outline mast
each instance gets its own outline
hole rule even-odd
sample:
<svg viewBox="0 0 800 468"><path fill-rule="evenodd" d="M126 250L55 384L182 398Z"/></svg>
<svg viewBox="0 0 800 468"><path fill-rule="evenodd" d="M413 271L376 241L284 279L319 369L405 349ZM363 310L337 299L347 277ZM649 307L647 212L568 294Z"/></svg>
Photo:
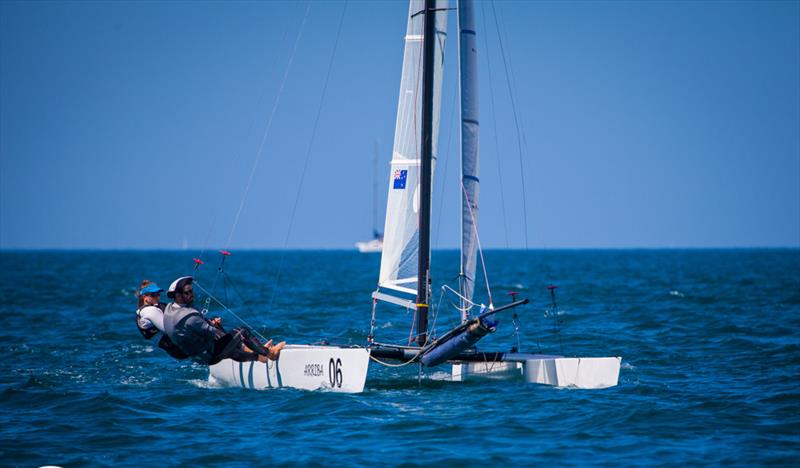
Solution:
<svg viewBox="0 0 800 468"><path fill-rule="evenodd" d="M461 257L459 281L461 299L462 321L466 321L470 317L466 311L474 293L476 262L479 180L479 107L477 71L476 31L474 16L474 0L458 0L459 40L459 74L461 121L461 173Z"/></svg>
<svg viewBox="0 0 800 468"><path fill-rule="evenodd" d="M434 54L436 34L435 21L435 0L425 0L424 5L423 73L421 152L420 198L419 225L418 279L417 286L416 308L418 324L417 331L417 342L420 346L424 346L427 340L427 328L429 305L430 234L432 173L433 127Z"/></svg>

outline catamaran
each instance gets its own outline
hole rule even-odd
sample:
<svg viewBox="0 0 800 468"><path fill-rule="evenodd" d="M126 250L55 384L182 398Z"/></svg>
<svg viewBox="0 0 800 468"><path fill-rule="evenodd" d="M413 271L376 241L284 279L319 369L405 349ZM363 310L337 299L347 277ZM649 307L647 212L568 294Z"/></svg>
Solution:
<svg viewBox="0 0 800 468"><path fill-rule="evenodd" d="M210 367L210 379L228 384L257 389L288 387L304 389L326 389L339 392L361 392L365 386L370 360L383 365L431 368L449 364L453 381L475 378L521 378L528 382L576 388L603 388L617 385L622 357L569 357L509 351L478 351L476 343L496 330L495 315L525 305L529 300L512 298L509 304L494 305L487 280L488 305L473 303L478 255L479 139L476 33L473 0L458 0L461 119L461 259L458 268L458 289L443 286L443 291L455 297L461 322L438 337L428 318L436 319L442 308L433 306L430 272L431 193L439 130L441 96L448 7L446 0L410 0L400 91L390 172L382 254L377 288L372 294L372 313L366 347L291 345L284 348L277 360L269 363L223 361ZM384 342L376 334L378 308L405 309L413 318L411 333L404 342Z"/></svg>

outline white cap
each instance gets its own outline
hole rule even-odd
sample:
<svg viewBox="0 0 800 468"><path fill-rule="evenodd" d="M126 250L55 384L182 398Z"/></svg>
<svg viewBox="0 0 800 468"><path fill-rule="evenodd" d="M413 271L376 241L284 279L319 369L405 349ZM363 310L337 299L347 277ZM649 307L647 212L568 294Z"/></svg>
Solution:
<svg viewBox="0 0 800 468"><path fill-rule="evenodd" d="M173 298L177 289L179 283L184 280L188 279L193 282L193 277L191 276L184 276L178 278L170 284L170 285L167 291L167 295L169 298Z"/></svg>

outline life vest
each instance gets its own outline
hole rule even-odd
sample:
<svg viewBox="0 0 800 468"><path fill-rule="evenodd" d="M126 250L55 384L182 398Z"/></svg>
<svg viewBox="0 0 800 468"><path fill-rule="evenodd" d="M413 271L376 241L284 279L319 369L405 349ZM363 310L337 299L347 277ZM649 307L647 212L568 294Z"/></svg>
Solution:
<svg viewBox="0 0 800 468"><path fill-rule="evenodd" d="M140 318L141 320L140 311L145 307L149 307L146 305L137 309L135 319L137 328L142 335L146 339L151 339L160 331L154 326L145 328L140 325ZM157 306L164 312L166 305L165 303L158 303Z"/></svg>
<svg viewBox="0 0 800 468"><path fill-rule="evenodd" d="M165 333L176 347L185 355L199 362L206 364L211 360L213 353L214 339L207 336L201 328L205 321L202 315L195 308L182 306L173 302L166 307L164 317L164 323ZM191 320L191 324L187 323Z"/></svg>

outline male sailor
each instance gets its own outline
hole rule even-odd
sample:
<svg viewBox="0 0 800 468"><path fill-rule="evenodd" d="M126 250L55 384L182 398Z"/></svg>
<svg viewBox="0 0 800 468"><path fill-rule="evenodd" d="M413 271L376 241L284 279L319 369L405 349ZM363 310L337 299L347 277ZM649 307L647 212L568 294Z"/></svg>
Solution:
<svg viewBox="0 0 800 468"><path fill-rule="evenodd" d="M239 362L276 360L285 342L273 346L270 339L265 345L259 342L248 329L241 327L228 332L223 329L219 316L207 321L197 309L192 306L194 298L193 277L185 276L177 279L171 284L167 292L168 297L173 298L173 302L167 305L164 314L164 330L166 335L187 355L194 360L203 364L212 365L229 358Z"/></svg>

